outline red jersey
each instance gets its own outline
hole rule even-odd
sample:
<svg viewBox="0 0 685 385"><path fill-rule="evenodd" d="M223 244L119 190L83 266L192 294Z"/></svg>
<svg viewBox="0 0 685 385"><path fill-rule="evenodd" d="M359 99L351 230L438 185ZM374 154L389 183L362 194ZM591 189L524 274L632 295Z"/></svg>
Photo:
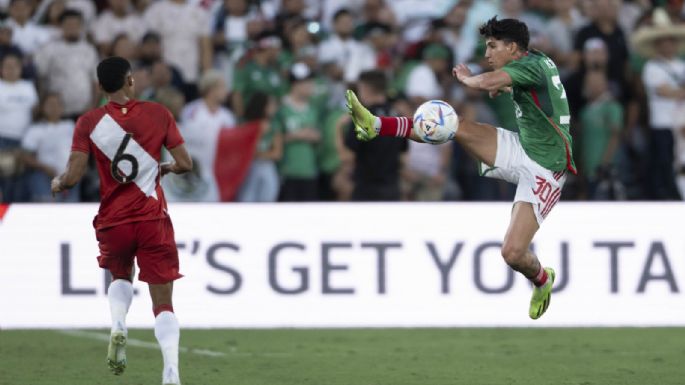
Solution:
<svg viewBox="0 0 685 385"><path fill-rule="evenodd" d="M101 205L94 222L95 229L101 229L125 223L152 220L168 217L166 201L160 183L160 159L162 146L171 149L184 142L173 117L167 109L156 103L132 100L123 105L112 102L88 112L78 119L73 138L72 150L94 155L100 178Z"/></svg>

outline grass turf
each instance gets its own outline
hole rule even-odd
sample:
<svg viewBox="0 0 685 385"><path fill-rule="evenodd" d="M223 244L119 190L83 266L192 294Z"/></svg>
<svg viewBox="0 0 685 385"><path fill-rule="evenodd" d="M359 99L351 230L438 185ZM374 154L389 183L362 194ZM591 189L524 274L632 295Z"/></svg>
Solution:
<svg viewBox="0 0 685 385"><path fill-rule="evenodd" d="M456 385L544 384L595 385L664 385L685 383L685 370L681 360L685 356L684 329L672 328L503 329L430 329L200 330L182 330L181 345L189 350L180 354L180 371L184 385ZM123 376L111 376L105 363L106 342L49 330L1 330L0 335L0 385L32 384L107 385L113 384L144 385L161 383L161 354L154 348L130 346L127 351L129 365ZM155 343L152 330L130 330L129 338ZM225 353L217 357L203 355L195 348ZM107 336L107 330L90 331Z"/></svg>

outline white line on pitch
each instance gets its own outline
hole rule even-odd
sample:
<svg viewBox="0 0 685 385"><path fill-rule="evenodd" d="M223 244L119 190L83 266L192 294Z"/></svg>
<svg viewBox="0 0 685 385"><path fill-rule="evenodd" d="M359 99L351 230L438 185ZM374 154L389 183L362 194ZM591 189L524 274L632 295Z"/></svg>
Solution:
<svg viewBox="0 0 685 385"><path fill-rule="evenodd" d="M58 332L69 336L85 338L107 342L110 340L110 335L107 333L92 332L80 330L59 330ZM228 355L227 353L209 350L207 349L196 349L184 347L179 347L179 352L195 354L204 356L217 357L223 357ZM285 353L271 353L267 352L261 353L254 353L238 352L235 347L231 347L229 355L244 356L254 356L281 357L288 356L291 354ZM155 343L131 338L127 338L127 345L149 349L159 350L159 345Z"/></svg>

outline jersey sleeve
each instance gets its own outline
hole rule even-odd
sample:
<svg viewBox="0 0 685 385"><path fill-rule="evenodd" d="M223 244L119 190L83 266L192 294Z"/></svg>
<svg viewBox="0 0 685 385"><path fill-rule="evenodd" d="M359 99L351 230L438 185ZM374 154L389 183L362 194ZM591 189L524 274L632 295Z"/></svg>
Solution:
<svg viewBox="0 0 685 385"><path fill-rule="evenodd" d="M73 137L72 146L71 150L81 152L88 154L90 153L90 139L91 125L89 120L85 116L81 116L78 120L75 127Z"/></svg>
<svg viewBox="0 0 685 385"><path fill-rule="evenodd" d="M502 70L508 74L512 80L512 86L526 88L540 84L543 78L541 69L537 64L529 62L523 62L520 60L514 60L503 67Z"/></svg>
<svg viewBox="0 0 685 385"><path fill-rule="evenodd" d="M164 144L167 149L172 149L184 143L184 139L181 135L175 120L169 111L165 109L163 109L166 115L166 136Z"/></svg>

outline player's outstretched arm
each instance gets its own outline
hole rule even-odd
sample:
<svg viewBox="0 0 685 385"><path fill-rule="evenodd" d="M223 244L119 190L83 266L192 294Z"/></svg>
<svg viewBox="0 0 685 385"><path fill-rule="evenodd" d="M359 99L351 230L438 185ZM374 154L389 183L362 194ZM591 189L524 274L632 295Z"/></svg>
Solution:
<svg viewBox="0 0 685 385"><path fill-rule="evenodd" d="M165 163L161 165L161 175L163 176L169 173L180 174L191 171L193 167L193 163L192 159L187 151L184 144L181 144L169 150L174 162L169 163Z"/></svg>
<svg viewBox="0 0 685 385"><path fill-rule="evenodd" d="M78 151L72 151L68 161L66 171L62 174L52 179L51 188L53 195L74 187L81 179L84 175L87 169L88 159L89 155L86 153Z"/></svg>
<svg viewBox="0 0 685 385"><path fill-rule="evenodd" d="M364 107L358 99L353 91L347 89L346 97L348 112L351 117L354 124L357 139L363 141L369 141L378 136L402 137L413 140L417 142L423 142L413 131L413 122L411 118L405 117L378 117L374 115Z"/></svg>
<svg viewBox="0 0 685 385"><path fill-rule="evenodd" d="M491 96L495 96L501 92L511 92L512 78L507 72L501 70L497 70L480 74L474 76L465 64L460 64L453 68L453 75L462 83L468 87L481 90L488 91Z"/></svg>

